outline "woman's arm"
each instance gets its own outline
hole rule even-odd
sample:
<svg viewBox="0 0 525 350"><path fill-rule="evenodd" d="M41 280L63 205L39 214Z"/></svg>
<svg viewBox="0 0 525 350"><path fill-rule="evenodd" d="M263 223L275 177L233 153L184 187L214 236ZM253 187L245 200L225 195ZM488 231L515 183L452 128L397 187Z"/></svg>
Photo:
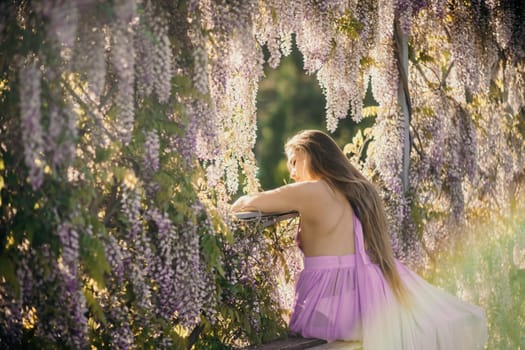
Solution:
<svg viewBox="0 0 525 350"><path fill-rule="evenodd" d="M297 211L301 213L308 204L315 196L319 186L317 181L306 181L282 186L273 190L266 191L251 195L246 195L241 197L234 203L231 208L233 212L248 211L259 211L267 213L271 213L276 212L281 213L291 211Z"/></svg>

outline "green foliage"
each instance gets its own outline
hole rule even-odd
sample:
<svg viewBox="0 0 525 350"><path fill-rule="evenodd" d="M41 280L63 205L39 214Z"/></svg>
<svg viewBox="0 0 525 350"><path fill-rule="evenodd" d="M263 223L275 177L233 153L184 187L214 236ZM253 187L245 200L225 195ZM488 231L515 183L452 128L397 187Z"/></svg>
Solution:
<svg viewBox="0 0 525 350"><path fill-rule="evenodd" d="M287 331L280 306L272 296L276 287L275 269L281 268L276 262L282 242L273 240L271 234L272 229L263 230L259 225L238 225L233 234L233 241L229 241L217 236L218 247L207 238L204 243L206 251L216 251L211 255L218 254L217 248L220 248L220 255L224 259L222 265L223 271L217 275L217 283L223 303L219 307L218 326L213 327L205 322L202 335L196 344L196 348L209 349L222 348L226 346L233 347L241 347L251 344L258 344L285 336Z"/></svg>
<svg viewBox="0 0 525 350"><path fill-rule="evenodd" d="M86 274L96 282L99 288L105 288L105 275L109 274L111 270L106 258L103 244L96 238L85 234L81 236L80 245L80 253Z"/></svg>
<svg viewBox="0 0 525 350"><path fill-rule="evenodd" d="M486 313L490 337L486 349L518 349L524 346L523 331L525 327L525 275L523 255L520 261L518 255L523 253L522 238L525 227L525 223L522 216L518 215L524 208L520 209L509 216L510 220L501 221L497 218L492 218L486 222L473 225L465 235L469 238L460 246L456 246L454 250L443 252L437 257L439 263L433 268L427 269L425 273L427 278L433 283L475 304L483 307Z"/></svg>
<svg viewBox="0 0 525 350"><path fill-rule="evenodd" d="M259 168L258 177L263 188L270 189L284 184L288 178L288 172L284 150L284 145L289 138L299 131L305 129L318 129L327 132L325 120L325 100L316 78L305 74L302 68L301 55L294 44L290 56L283 57L281 64L276 70L272 70L269 66L265 66L266 78L261 82L257 100L258 116L257 143L255 149L255 153ZM363 102L367 108L366 118L358 124L352 121L350 112L346 119L341 120L338 128L332 136L341 147L345 145L359 129L364 129L373 125L375 113L372 106L377 106L369 88Z"/></svg>
<svg viewBox="0 0 525 350"><path fill-rule="evenodd" d="M358 39L360 34L364 28L363 23L356 19L351 12L347 11L343 16L338 17L335 24L336 24L337 28L345 34L352 39Z"/></svg>

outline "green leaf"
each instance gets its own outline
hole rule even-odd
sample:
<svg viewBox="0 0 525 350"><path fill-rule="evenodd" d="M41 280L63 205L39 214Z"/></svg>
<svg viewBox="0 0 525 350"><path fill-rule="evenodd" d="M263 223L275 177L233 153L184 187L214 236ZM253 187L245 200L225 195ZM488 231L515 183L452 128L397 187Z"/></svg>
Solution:
<svg viewBox="0 0 525 350"><path fill-rule="evenodd" d="M105 285L104 275L111 272L111 270L105 254L104 245L96 238L85 234L81 236L80 249L81 258L84 263L84 266L87 274L97 282L102 289Z"/></svg>
<svg viewBox="0 0 525 350"><path fill-rule="evenodd" d="M20 293L20 287L18 279L16 275L16 271L15 266L12 260L6 255L0 255L0 276L4 278L7 282L13 289L14 293L18 296Z"/></svg>
<svg viewBox="0 0 525 350"><path fill-rule="evenodd" d="M420 62L433 62L435 61L434 58L425 51L421 51L418 56L417 60Z"/></svg>
<svg viewBox="0 0 525 350"><path fill-rule="evenodd" d="M99 322L105 325L107 324L107 320L105 316L104 312L102 308L98 302L96 298L90 290L84 287L83 291L86 301L87 305L92 313L95 319Z"/></svg>
<svg viewBox="0 0 525 350"><path fill-rule="evenodd" d="M103 162L107 161L110 157L111 153L111 149L107 148L105 148L97 147L95 153L96 153L95 158L96 162Z"/></svg>

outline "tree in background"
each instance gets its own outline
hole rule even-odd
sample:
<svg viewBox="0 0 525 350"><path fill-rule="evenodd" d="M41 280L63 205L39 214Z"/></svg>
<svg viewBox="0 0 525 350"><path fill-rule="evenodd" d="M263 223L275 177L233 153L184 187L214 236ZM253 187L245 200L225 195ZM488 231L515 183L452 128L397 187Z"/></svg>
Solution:
<svg viewBox="0 0 525 350"><path fill-rule="evenodd" d="M270 189L282 185L288 178L288 172L284 150L284 145L288 139L300 130L307 129L319 129L327 132L325 121L325 100L318 83L313 75L306 75L302 67L301 56L293 40L293 48L290 55L283 58L277 70L265 65L265 76L260 85L257 99L258 111L257 142L255 148L255 155L258 162L259 170L257 175L263 189ZM373 115L359 123L354 122L348 115L332 135L341 148L351 140L357 129L369 128L373 123ZM365 99L365 106L372 106L377 105L369 92Z"/></svg>

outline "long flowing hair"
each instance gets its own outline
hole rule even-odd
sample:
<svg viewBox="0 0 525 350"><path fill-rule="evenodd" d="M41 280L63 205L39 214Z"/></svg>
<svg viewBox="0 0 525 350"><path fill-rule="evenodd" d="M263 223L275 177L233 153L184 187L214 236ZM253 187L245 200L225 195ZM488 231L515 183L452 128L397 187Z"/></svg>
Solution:
<svg viewBox="0 0 525 350"><path fill-rule="evenodd" d="M303 149L309 157L310 163L310 170L316 175L324 179L332 188L336 189L345 195L355 213L362 223L365 244L372 260L377 263L398 300L406 302L406 291L396 267L387 229L387 219L382 200L375 186L362 175L360 171L353 166L332 138L323 132L316 130L306 130L297 134L286 143L285 148L287 152L296 149Z"/></svg>

